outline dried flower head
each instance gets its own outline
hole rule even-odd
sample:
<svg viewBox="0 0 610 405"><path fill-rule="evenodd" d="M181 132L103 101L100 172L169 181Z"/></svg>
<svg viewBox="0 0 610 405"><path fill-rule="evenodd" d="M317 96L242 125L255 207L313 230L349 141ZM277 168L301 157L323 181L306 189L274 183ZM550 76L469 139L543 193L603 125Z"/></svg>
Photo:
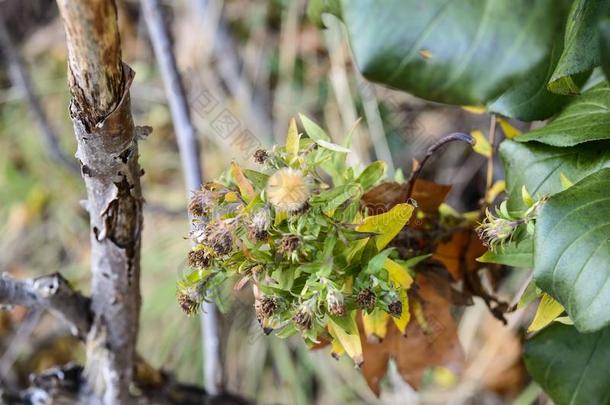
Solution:
<svg viewBox="0 0 610 405"><path fill-rule="evenodd" d="M388 306L389 311L390 315L394 316L395 317L401 317L403 308L402 303L400 300L393 300Z"/></svg>
<svg viewBox="0 0 610 405"><path fill-rule="evenodd" d="M189 267L198 268L208 267L210 263L211 258L208 252L205 251L205 249L197 249L189 251L187 258L187 263Z"/></svg>
<svg viewBox="0 0 610 405"><path fill-rule="evenodd" d="M509 242L516 230L525 221L521 220L514 220L495 216L488 210L486 210L486 216L482 223L476 229L480 239L490 250L495 251L498 246L502 246L505 242Z"/></svg>
<svg viewBox="0 0 610 405"><path fill-rule="evenodd" d="M279 298L275 296L262 296L255 301L255 311L257 319L262 326L263 321L269 318L274 315L279 308L280 305Z"/></svg>
<svg viewBox="0 0 610 405"><path fill-rule="evenodd" d="M248 228L248 236L251 240L260 241L264 239L267 236L268 230L271 224L271 219L269 211L265 207L256 212L252 217L251 222Z"/></svg>
<svg viewBox="0 0 610 405"><path fill-rule="evenodd" d="M311 193L309 180L305 177L301 171L289 168L284 168L277 171L269 177L266 190L268 201L273 205L276 210L286 212L295 212L300 210L306 205Z"/></svg>
<svg viewBox="0 0 610 405"><path fill-rule="evenodd" d="M214 197L213 192L209 190L203 185L199 190L193 192L191 198L189 202L188 209L193 216L200 217L207 215L214 201Z"/></svg>
<svg viewBox="0 0 610 405"><path fill-rule="evenodd" d="M254 159L256 163L261 164L265 163L266 161L269 157L269 155L267 151L263 149L260 149L256 150L253 156Z"/></svg>
<svg viewBox="0 0 610 405"><path fill-rule="evenodd" d="M284 235L280 241L278 248L278 253L284 256L290 256L298 247L300 242L300 238L296 235Z"/></svg>
<svg viewBox="0 0 610 405"><path fill-rule="evenodd" d="M335 288L329 288L326 298L329 312L335 316L345 316L346 310L344 303L344 296L340 291Z"/></svg>
<svg viewBox="0 0 610 405"><path fill-rule="evenodd" d="M376 303L376 295L370 288L366 288L359 291L356 298L357 305L361 308L371 312L374 308Z"/></svg>
<svg viewBox="0 0 610 405"><path fill-rule="evenodd" d="M191 316L197 313L200 307L203 298L201 293L201 289L195 286L190 286L179 290L177 293L177 299L180 306L183 311L186 315Z"/></svg>
<svg viewBox="0 0 610 405"><path fill-rule="evenodd" d="M297 328L302 331L306 331L311 329L313 325L314 313L313 307L315 306L315 297L301 303L298 308L292 319L295 323Z"/></svg>
<svg viewBox="0 0 610 405"><path fill-rule="evenodd" d="M225 255L231 252L233 248L233 237L231 231L228 226L222 222L218 222L213 224L209 227L208 234L206 238L207 245L212 248L214 252L218 255Z"/></svg>

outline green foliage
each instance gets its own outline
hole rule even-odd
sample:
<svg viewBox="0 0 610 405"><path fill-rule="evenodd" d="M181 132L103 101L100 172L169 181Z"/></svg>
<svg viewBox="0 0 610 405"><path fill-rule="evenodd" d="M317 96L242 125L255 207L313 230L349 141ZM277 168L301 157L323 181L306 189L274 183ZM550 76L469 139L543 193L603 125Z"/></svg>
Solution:
<svg viewBox="0 0 610 405"><path fill-rule="evenodd" d="M494 251L489 251L477 259L479 261L485 263L497 263L509 266L523 268L533 268L533 239L529 238L521 241L508 243L500 247Z"/></svg>
<svg viewBox="0 0 610 405"><path fill-rule="evenodd" d="M428 100L464 105L484 104L498 97L518 78L528 73L547 58L555 38L557 22L563 19L562 8L557 1L545 0L533 2L525 0L505 0L486 2L432 0L424 2L412 0L393 0L380 3L373 0L345 0L342 4L342 17L347 29L357 65L367 79L401 89Z"/></svg>
<svg viewBox="0 0 610 405"><path fill-rule="evenodd" d="M545 126L534 130L517 138L521 142L536 141L552 146L567 147L590 141L610 139L610 112L610 87L604 82L585 92L573 100L552 122Z"/></svg>
<svg viewBox="0 0 610 405"><path fill-rule="evenodd" d="M605 0L577 0L573 3L567 23L564 42L564 49L552 76L549 81L548 88L555 93L564 94L579 94L579 88L578 79L574 79L575 75L588 71L600 64L598 32L598 20L610 12L610 3Z"/></svg>
<svg viewBox="0 0 610 405"><path fill-rule="evenodd" d="M409 286L411 278L407 268L390 259L394 252L385 246L407 222L413 210L409 204L398 204L389 212L376 216L368 216L361 206L360 197L383 178L386 166L381 162L374 162L359 173L345 163L349 149L332 143L329 137L316 123L301 115L301 121L308 137L301 137L293 120L289 126L286 146L276 146L270 151L258 150L254 157L262 167L262 171L244 170L233 162L230 172L217 181L209 183L193 194L190 206L193 222L191 238L195 244L187 259L194 270L179 283L179 302L187 313L195 313L203 299L223 299L215 294L216 287L228 280L236 281L239 287L250 281L255 294L257 318L266 331L279 330L278 336L286 337L299 332L309 345L336 337L347 353L356 360L362 351L360 344L352 345L355 325L354 317L357 310L371 311L378 309L400 319L401 314L395 309L402 306L401 296ZM331 337L327 328L331 316L333 320ZM341 329L345 323L351 327Z"/></svg>
<svg viewBox="0 0 610 405"><path fill-rule="evenodd" d="M511 140L505 140L500 147L500 155L504 163L508 207L510 211L522 210L526 208L521 192L524 186L535 199L563 191L564 188L561 183L561 174L574 183L587 176L605 167L610 167L610 151L604 143L595 142L564 148L549 146L534 142L522 143Z"/></svg>
<svg viewBox="0 0 610 405"><path fill-rule="evenodd" d="M561 193L551 196L540 212L536 226L535 247L535 267L534 276L538 287L550 294L565 307L576 328L582 332L592 332L610 325L610 169L603 169L587 177Z"/></svg>
<svg viewBox="0 0 610 405"><path fill-rule="evenodd" d="M607 389L610 385L610 374L607 367L610 362L610 328L606 328L594 333L584 334L577 331L574 327L555 323L545 329L525 343L525 363L529 372L557 405L582 404L607 404L610 400Z"/></svg>

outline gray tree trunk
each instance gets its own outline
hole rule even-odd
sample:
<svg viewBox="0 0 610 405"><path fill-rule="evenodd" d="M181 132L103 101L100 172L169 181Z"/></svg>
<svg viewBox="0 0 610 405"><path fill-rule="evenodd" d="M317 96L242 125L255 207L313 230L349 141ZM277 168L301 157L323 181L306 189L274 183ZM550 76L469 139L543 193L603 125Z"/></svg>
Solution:
<svg viewBox="0 0 610 405"><path fill-rule="evenodd" d="M85 371L89 385L104 404L129 403L129 387L132 383L140 305L140 240L142 225L142 198L140 184L141 170L138 163L138 140L130 109L129 88L134 74L130 68L122 63L115 5L113 0L57 0L66 32L69 58L69 82L72 99L70 110L78 146L76 156L81 161L81 169L87 192L87 200L84 205L90 216L91 267L92 277L91 310L93 314L93 325L87 337L87 360Z"/></svg>

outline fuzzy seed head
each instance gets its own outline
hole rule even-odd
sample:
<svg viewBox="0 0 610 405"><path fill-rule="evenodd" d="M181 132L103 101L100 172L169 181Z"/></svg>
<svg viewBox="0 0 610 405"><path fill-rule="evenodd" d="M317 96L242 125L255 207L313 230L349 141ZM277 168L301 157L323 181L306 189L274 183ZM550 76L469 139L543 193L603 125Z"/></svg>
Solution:
<svg viewBox="0 0 610 405"><path fill-rule="evenodd" d="M344 297L342 293L336 289L332 287L327 294L327 301L328 309L331 314L335 316L339 316L340 317L345 315L346 309L344 303Z"/></svg>
<svg viewBox="0 0 610 405"><path fill-rule="evenodd" d="M310 196L311 188L309 180L305 177L301 171L289 168L284 168L277 171L269 178L266 189L268 201L273 205L276 210L284 212L296 212L302 209L306 204Z"/></svg>

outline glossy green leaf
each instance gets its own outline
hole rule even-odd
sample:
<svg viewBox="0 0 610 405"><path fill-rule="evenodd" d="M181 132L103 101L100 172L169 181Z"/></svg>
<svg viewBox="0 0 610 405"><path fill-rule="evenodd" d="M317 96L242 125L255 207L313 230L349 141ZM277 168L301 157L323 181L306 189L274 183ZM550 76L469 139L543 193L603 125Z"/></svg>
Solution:
<svg viewBox="0 0 610 405"><path fill-rule="evenodd" d="M527 369L534 380L539 383L556 405L610 404L610 374L607 369L610 362L610 327L594 333L588 334L579 333L574 327L555 323L548 327L532 338L526 341L524 358Z"/></svg>
<svg viewBox="0 0 610 405"><path fill-rule="evenodd" d="M511 212L526 209L522 196L522 189L524 185L531 196L538 198L545 195L551 195L565 190L561 180L562 174L573 182L576 182L604 167L610 167L610 150L600 142L594 142L567 148L561 148L544 145L533 142L527 143L521 143L511 140L504 140L500 146L500 155L504 163L506 182L506 189L508 200L508 207Z"/></svg>
<svg viewBox="0 0 610 405"><path fill-rule="evenodd" d="M554 93L547 89L547 84L563 50L561 46L555 45L547 58L541 62L526 75L512 86L498 98L487 105L489 111L509 117L525 121L530 121L547 119L562 109L572 98L568 96Z"/></svg>
<svg viewBox="0 0 610 405"><path fill-rule="evenodd" d="M489 251L487 252L476 260L483 263L496 263L521 268L533 268L533 239L526 239L518 243L512 242L499 247L494 251Z"/></svg>
<svg viewBox="0 0 610 405"><path fill-rule="evenodd" d="M607 80L610 80L610 19L605 19L599 23L600 54L601 64L604 73Z"/></svg>
<svg viewBox="0 0 610 405"><path fill-rule="evenodd" d="M346 25L352 50L358 67L366 78L403 90L426 99L453 104L468 105L483 104L497 97L522 75L528 73L546 58L550 51L561 8L552 0L506 0L484 1L460 0L449 1L443 0L387 0L382 3L376 0L342 0L342 18Z"/></svg>
<svg viewBox="0 0 610 405"><path fill-rule="evenodd" d="M606 0L576 0L573 4L567 23L564 42L564 50L549 82L548 87L551 91L561 94L578 94L579 86L573 76L580 73L588 71L599 64L600 60L599 54L598 21L610 11L610 3Z"/></svg>
<svg viewBox="0 0 610 405"><path fill-rule="evenodd" d="M604 82L583 93L575 98L554 120L545 126L534 130L515 138L519 142L537 141L548 145L565 147L596 140L610 139L610 95L608 84Z"/></svg>
<svg viewBox="0 0 610 405"><path fill-rule="evenodd" d="M606 168L590 175L563 192L553 195L543 206L537 220L535 236L535 260L534 277L537 285L563 305L578 330L582 332L596 331L610 324L610 169Z"/></svg>

